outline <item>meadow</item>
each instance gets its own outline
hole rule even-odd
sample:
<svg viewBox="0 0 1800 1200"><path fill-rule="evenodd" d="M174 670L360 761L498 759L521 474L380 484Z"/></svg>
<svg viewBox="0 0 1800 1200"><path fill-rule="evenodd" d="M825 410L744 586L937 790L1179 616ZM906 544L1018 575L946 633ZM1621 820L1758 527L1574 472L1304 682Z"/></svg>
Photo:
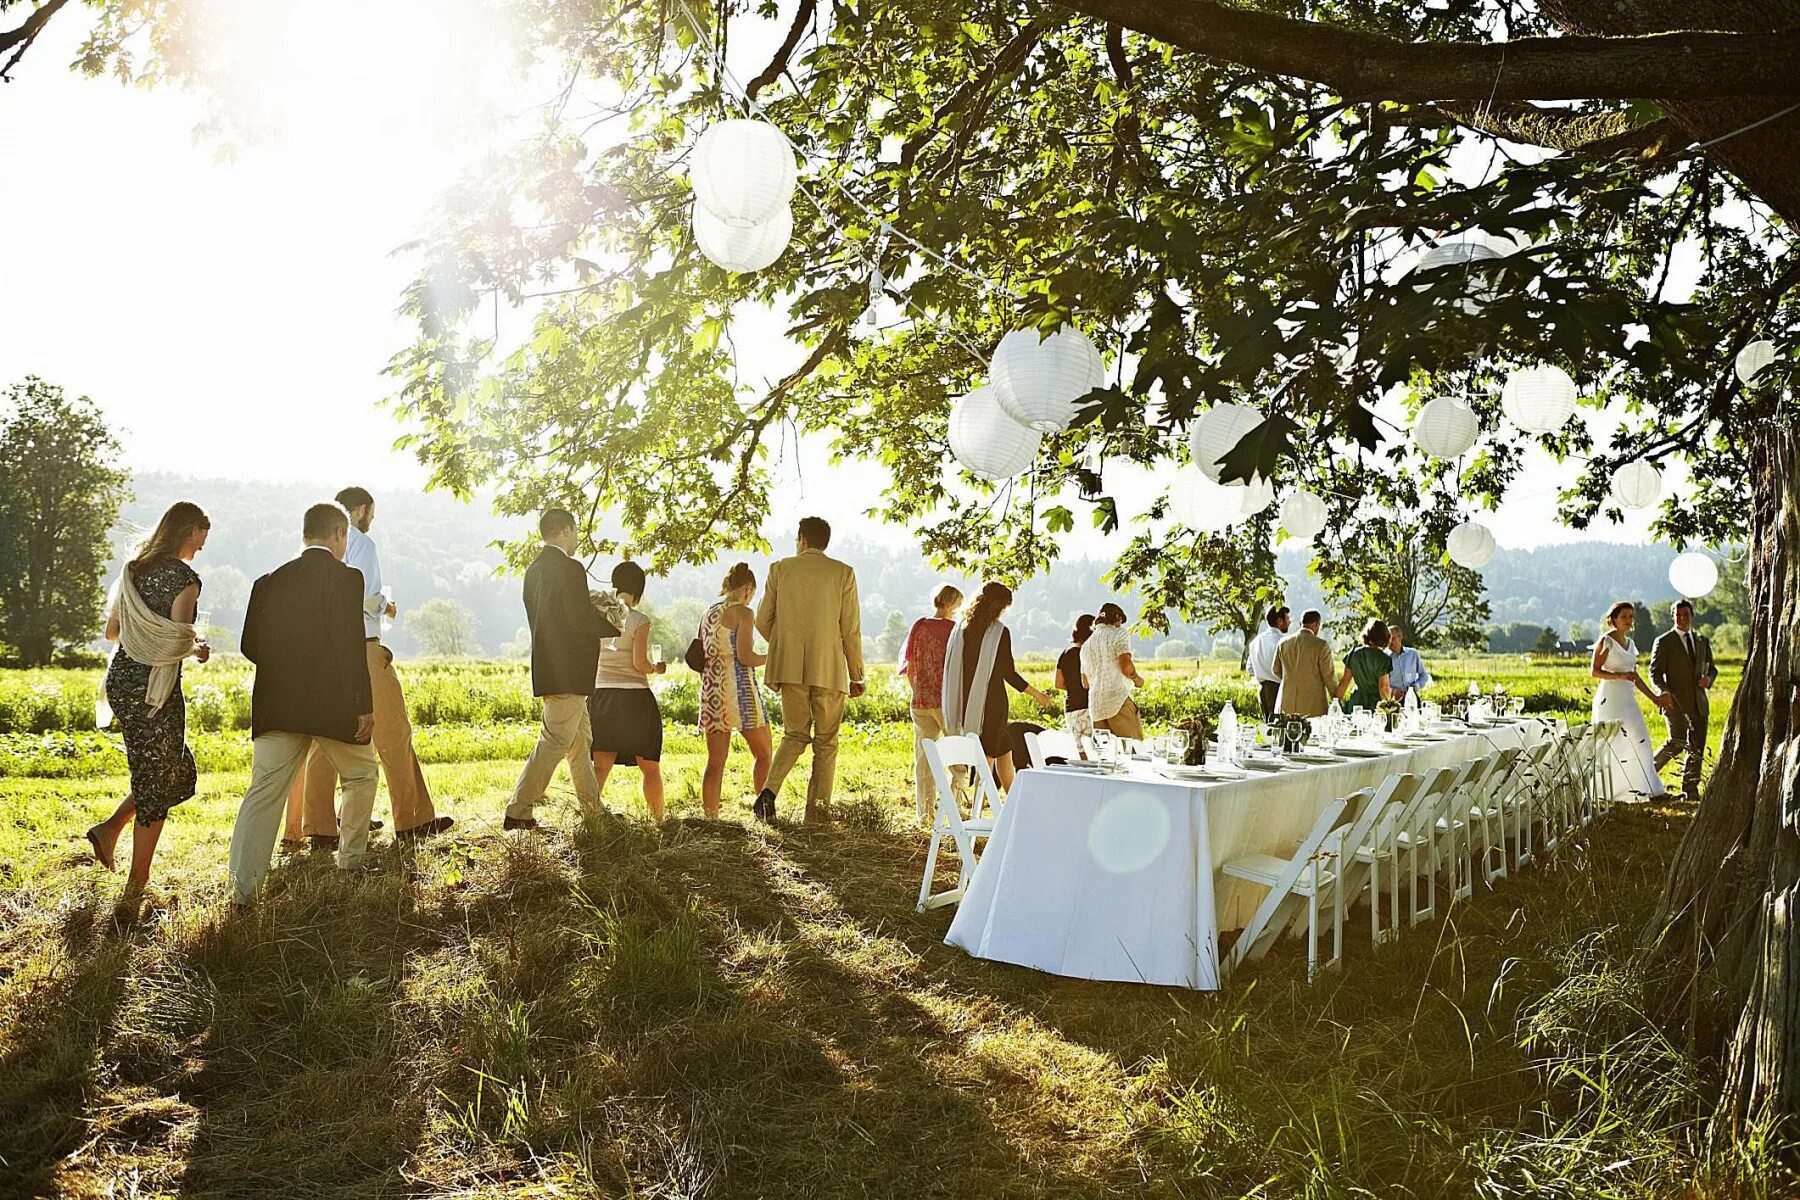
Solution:
<svg viewBox="0 0 1800 1200"><path fill-rule="evenodd" d="M6 758L0 774L0 1196L371 1196L1782 1196L1800 1184L1775 1166L1773 1146L1712 1155L1700 1140L1709 1078L1649 1022L1657 980L1629 952L1689 813L1681 804L1620 807L1545 868L1510 879L1378 952L1352 941L1346 968L1307 985L1302 958L1286 946L1215 994L1061 979L973 959L941 943L950 914L912 912L927 841L911 815L909 726L880 716L899 694L880 675L863 716L845 733L835 825L762 827L747 821L747 758L733 758L725 821L698 820L699 740L673 726L665 759L672 819L645 821L631 771L613 775L606 816L582 822L560 777L542 838L499 833L499 813L533 735L520 665L427 662L403 666L434 791L460 824L451 836L407 850L377 838L373 871L347 877L310 852L280 853L264 904L241 918L223 905L223 854L247 769L247 737L236 727L243 668L222 660L188 676L203 771L200 792L167 823L155 895L141 910L117 907L119 881L84 862L79 831L118 801L123 760L110 734L92 731L94 672L0 675ZM1499 679L1541 711L1579 716L1587 704L1581 665L1479 659L1433 663L1444 691ZM1155 722L1249 692L1232 664L1157 663L1145 706ZM781 811L798 816L799 778ZM1714 706L1721 722L1735 666Z"/></svg>

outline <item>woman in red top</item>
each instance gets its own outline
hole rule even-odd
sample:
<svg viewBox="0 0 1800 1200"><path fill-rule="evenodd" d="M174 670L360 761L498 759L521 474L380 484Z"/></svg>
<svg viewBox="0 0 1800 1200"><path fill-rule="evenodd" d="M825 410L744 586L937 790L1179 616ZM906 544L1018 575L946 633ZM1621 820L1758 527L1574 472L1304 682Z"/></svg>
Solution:
<svg viewBox="0 0 1800 1200"><path fill-rule="evenodd" d="M921 821L930 822L935 812L937 789L923 755L923 742L943 736L942 684L947 643L954 626L954 618L963 601L963 594L954 586L944 585L933 598L935 616L918 619L911 628L901 652L898 674L908 677L912 691L911 708L915 732L915 796Z"/></svg>

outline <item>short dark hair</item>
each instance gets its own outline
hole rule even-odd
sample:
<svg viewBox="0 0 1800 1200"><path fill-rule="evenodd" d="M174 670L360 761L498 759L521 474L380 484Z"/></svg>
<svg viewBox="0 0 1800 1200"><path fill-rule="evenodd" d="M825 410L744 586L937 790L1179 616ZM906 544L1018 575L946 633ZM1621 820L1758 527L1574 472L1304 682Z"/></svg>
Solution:
<svg viewBox="0 0 1800 1200"><path fill-rule="evenodd" d="M349 527L348 513L339 505L332 502L314 504L306 510L303 520L303 537L310 541L323 541L347 531Z"/></svg>
<svg viewBox="0 0 1800 1200"><path fill-rule="evenodd" d="M1322 623L1322 614L1319 610L1309 609L1303 612L1301 622L1303 626L1316 625Z"/></svg>
<svg viewBox="0 0 1800 1200"><path fill-rule="evenodd" d="M823 550L828 547L831 537L831 527L825 519L813 516L800 519L798 530L799 535L805 539L809 548Z"/></svg>
<svg viewBox="0 0 1800 1200"><path fill-rule="evenodd" d="M1093 614L1081 614L1077 619L1071 635L1073 643L1077 645L1085 643L1091 636L1095 618Z"/></svg>
<svg viewBox="0 0 1800 1200"><path fill-rule="evenodd" d="M1113 602L1105 602L1100 606L1096 619L1096 624L1123 625L1127 618L1125 611L1117 604Z"/></svg>
<svg viewBox="0 0 1800 1200"><path fill-rule="evenodd" d="M641 600L646 586L646 577L642 567L633 562L625 561L616 565L611 574L611 583L615 591L628 594Z"/></svg>
<svg viewBox="0 0 1800 1200"><path fill-rule="evenodd" d="M1286 605L1281 605L1270 608L1266 616L1266 623L1273 628L1282 617L1289 615L1291 610Z"/></svg>
<svg viewBox="0 0 1800 1200"><path fill-rule="evenodd" d="M1671 611L1686 609L1691 613L1695 610L1692 602L1686 598L1682 598L1675 603Z"/></svg>
<svg viewBox="0 0 1800 1200"><path fill-rule="evenodd" d="M357 486L350 486L339 491L334 500L347 511L354 511L359 508L372 505L374 501L373 496L364 488Z"/></svg>
<svg viewBox="0 0 1800 1200"><path fill-rule="evenodd" d="M1379 619L1372 619L1365 627L1362 639L1365 645L1374 648L1385 646L1389 639L1389 627L1385 622Z"/></svg>
<svg viewBox="0 0 1800 1200"><path fill-rule="evenodd" d="M541 536L547 538L574 528L576 524L574 516L569 510L559 507L552 507L544 511L540 517L538 525Z"/></svg>

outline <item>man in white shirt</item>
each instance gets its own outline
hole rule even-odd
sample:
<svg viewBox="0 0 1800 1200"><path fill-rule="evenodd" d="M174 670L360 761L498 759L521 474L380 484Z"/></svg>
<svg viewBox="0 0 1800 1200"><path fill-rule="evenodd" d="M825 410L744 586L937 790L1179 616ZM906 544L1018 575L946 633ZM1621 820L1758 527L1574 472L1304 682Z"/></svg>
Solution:
<svg viewBox="0 0 1800 1200"><path fill-rule="evenodd" d="M368 532L375 514L375 501L367 490L353 486L341 490L335 499L349 514L351 522L343 562L362 573L365 646L374 710L373 742L386 778L397 840L406 841L442 834L455 824L452 817L438 816L412 744L412 731L401 686L393 665L393 653L381 644L381 619L396 617L398 608L384 594L378 548ZM315 746L302 773L296 778L288 803L287 838L297 842L302 831L315 848L335 847L339 831L332 800L339 778L330 760Z"/></svg>
<svg viewBox="0 0 1800 1200"><path fill-rule="evenodd" d="M1292 624L1288 606L1280 605L1269 609L1265 626L1251 642L1247 652L1246 668L1258 684L1260 708L1264 720L1271 720L1276 714L1281 682L1275 670L1276 650Z"/></svg>

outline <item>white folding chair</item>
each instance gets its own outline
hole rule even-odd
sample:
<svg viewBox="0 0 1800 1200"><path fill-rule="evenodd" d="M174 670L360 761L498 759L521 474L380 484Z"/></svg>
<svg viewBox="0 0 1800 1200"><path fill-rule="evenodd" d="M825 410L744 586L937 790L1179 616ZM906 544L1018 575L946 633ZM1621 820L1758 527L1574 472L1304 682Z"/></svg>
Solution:
<svg viewBox="0 0 1800 1200"><path fill-rule="evenodd" d="M1074 737L1066 731L1047 729L1041 732L1027 732L1024 736L1031 767L1041 768L1048 765L1051 758L1060 758L1066 762L1079 760L1080 754Z"/></svg>
<svg viewBox="0 0 1800 1200"><path fill-rule="evenodd" d="M989 837L994 827L1000 795L978 738L960 734L925 742L922 748L938 790L937 808L916 911L960 902L976 863L975 839ZM955 842L959 856L958 882L954 890L931 894L940 843L945 837ZM960 785L971 779L970 817L961 813ZM989 801L990 816L980 816L984 797ZM953 772L951 767L967 767L966 772Z"/></svg>
<svg viewBox="0 0 1800 1200"><path fill-rule="evenodd" d="M1506 814L1501 797L1511 788L1519 750L1515 747L1504 747L1488 759L1484 770L1467 784L1468 814L1471 831L1469 850L1478 852L1484 882L1491 889L1497 879L1505 878L1509 872L1506 830ZM1474 835L1479 830L1479 844Z"/></svg>
<svg viewBox="0 0 1800 1200"><path fill-rule="evenodd" d="M1346 838L1340 887L1347 907L1357 899L1366 886L1370 907L1371 945L1380 945L1398 933L1398 885L1394 885L1392 898L1393 912L1389 928L1384 933L1381 921L1383 863L1391 875L1395 870L1394 838L1402 814L1419 789L1421 777L1403 773L1389 776L1373 792L1362 814L1369 819L1359 840L1354 833Z"/></svg>
<svg viewBox="0 0 1800 1200"><path fill-rule="evenodd" d="M1409 927L1436 917L1436 885L1441 847L1438 819L1445 810L1460 773L1457 767L1443 767L1431 771L1399 819L1394 837L1395 864L1402 872L1393 879L1396 893L1395 910L1397 915L1397 896L1402 876L1409 881ZM1420 906L1418 882L1422 874L1427 880L1427 904ZM1421 853L1425 854L1425 863L1420 862Z"/></svg>
<svg viewBox="0 0 1800 1200"><path fill-rule="evenodd" d="M1336 825L1347 804L1341 799L1329 802L1290 858L1284 859L1271 855L1248 855L1223 864L1223 873L1265 886L1270 889L1231 951L1223 970L1230 971L1247 957L1261 958L1287 925L1287 910L1304 897L1308 916L1308 979L1312 978L1317 966L1318 915L1320 897L1335 885L1339 850L1344 832ZM1342 952L1342 910L1340 905L1335 914L1332 964L1338 961Z"/></svg>
<svg viewBox="0 0 1800 1200"><path fill-rule="evenodd" d="M1535 862L1532 836L1538 793L1538 783L1554 743L1547 738L1522 750L1515 762L1515 767L1509 785L1499 798L1504 820L1504 833L1511 850L1513 872L1519 871Z"/></svg>
<svg viewBox="0 0 1800 1200"><path fill-rule="evenodd" d="M1491 758L1475 758L1451 769L1455 772L1454 780L1437 813L1436 827L1439 843L1436 856L1440 867L1445 868L1450 904L1472 898L1473 888L1468 814L1471 808L1471 794L1478 788L1488 769Z"/></svg>
<svg viewBox="0 0 1800 1200"><path fill-rule="evenodd" d="M1621 721L1605 721L1594 724L1591 736L1590 758L1583 791L1583 801L1578 811L1579 823L1585 828L1599 815L1609 811L1614 801L1611 785L1611 769L1614 753L1613 746L1624 729Z"/></svg>

